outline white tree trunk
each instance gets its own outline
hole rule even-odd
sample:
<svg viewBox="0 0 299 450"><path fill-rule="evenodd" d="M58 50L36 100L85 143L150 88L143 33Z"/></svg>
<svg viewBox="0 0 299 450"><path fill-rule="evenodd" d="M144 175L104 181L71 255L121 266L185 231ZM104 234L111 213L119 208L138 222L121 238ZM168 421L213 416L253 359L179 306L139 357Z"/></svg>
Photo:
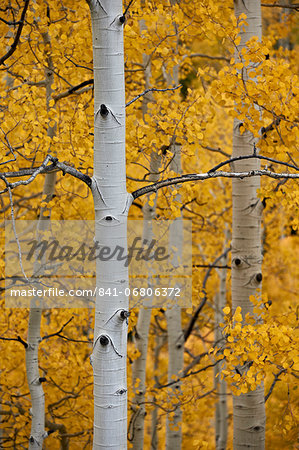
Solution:
<svg viewBox="0 0 299 450"><path fill-rule="evenodd" d="M146 414L145 402L146 384L146 364L148 348L148 337L152 311L150 307L145 309L142 305L139 310L135 337L134 339L136 347L141 355L134 361L132 369L132 380L135 393L134 402L134 414L132 435L132 440L133 450L142 450L144 446L144 422ZM152 221L155 217L156 213L156 200L154 206L149 205L150 196L148 195L147 200L143 207L143 238L150 242L153 238L152 225ZM151 154L149 182L156 182L160 177L156 174L159 170L161 158L154 149ZM144 53L143 60L145 83L145 89L150 89L151 69L150 57ZM143 96L142 107L143 118L148 111L147 104L154 100L151 92ZM140 22L140 30L141 32L147 28L143 19ZM145 6L143 1L142 7Z"/></svg>
<svg viewBox="0 0 299 450"><path fill-rule="evenodd" d="M168 338L168 382L173 381L173 376L179 377L183 367L184 357L184 337L182 329L181 316L181 307L176 305L166 310ZM182 412L179 397L181 393L181 383L177 381L171 388L173 393L171 397L175 408L172 420L167 417L166 440L166 450L180 450L182 446L182 430L181 426L182 420ZM170 226L170 239L169 237L170 248L174 246L177 250L175 254L177 261L173 261L174 265L180 264L180 260L182 255L183 237L183 226L182 217L178 217ZM170 169L178 173L182 173L181 162L180 146L174 143L173 147L174 157L171 164ZM179 203L182 197L178 193L175 198Z"/></svg>
<svg viewBox="0 0 299 450"><path fill-rule="evenodd" d="M218 396L217 399L215 414L215 430L216 450L225 450L227 443L227 402L226 381L220 377L221 372L225 367L225 362L220 366L221 363L215 366L214 371L215 390ZM222 330L219 326L219 323L223 323L224 319L223 309L226 305L226 285L227 269L219 269L220 283L219 291L215 297L215 325L216 329L215 334L215 347L219 346L222 338L223 340L223 334ZM224 256L218 263L225 266L227 263L227 256Z"/></svg>
<svg viewBox="0 0 299 450"><path fill-rule="evenodd" d="M134 419L132 432L133 436L132 442L134 450L142 450L144 443L144 421L146 413L145 403L146 383L146 365L148 346L148 337L152 311L150 307L145 309L141 304L138 315L138 319L136 327L135 342L136 347L139 351L140 355L134 362L132 370L133 385L135 392L134 407L135 409L134 414L136 414ZM152 224L152 220L155 215L155 207L149 205L149 196L143 208L144 223L143 228L143 239L146 239L149 243L153 239ZM149 181L154 182L158 180L158 176L154 174L159 171L160 160L159 156L153 151L151 155L151 165L150 169L153 174L149 176ZM151 278L149 274L149 288ZM135 383L138 383L137 387L135 389Z"/></svg>
<svg viewBox="0 0 299 450"><path fill-rule="evenodd" d="M157 450L158 448L158 429L159 419L158 408L156 405L156 399L154 395L153 397L153 403L155 403L151 415L151 449L153 450ZM160 352L163 345L164 336L162 334L162 336L158 334L155 336L154 353L154 366L153 368L155 373L157 373L159 366L159 362Z"/></svg>
<svg viewBox="0 0 299 450"><path fill-rule="evenodd" d="M94 85L94 109L95 113L94 134L94 173L92 181L92 191L94 199L95 217L95 240L101 246L106 246L113 250L117 245L127 250L127 215L132 199L126 190L125 131L125 103L122 0L89 0L91 13L93 45ZM124 261L118 261L115 256L111 261L103 261L97 259L96 277L98 290L96 299L94 341L93 351L91 358L94 375L94 434L93 449L127 449L127 392L126 365L128 298L124 293L128 285L128 270L124 265ZM107 292L108 287L119 296L102 295L101 288Z"/></svg>
<svg viewBox="0 0 299 450"><path fill-rule="evenodd" d="M178 377L183 368L184 357L184 339L181 320L181 309L178 305L166 310L168 337L168 353L169 357L168 364L168 382L173 381L172 376ZM181 426L182 418L182 412L179 399L179 394L181 394L181 383L179 382L172 386L173 393L172 397L175 409L174 414L170 421L167 415L166 428L166 450L180 450L182 445L182 430ZM178 217L171 225L170 234L170 247L177 247L176 257L180 260L182 254L183 234L183 226L182 217ZM169 168L178 174L182 174L181 157L181 146L172 141L172 149L174 156ZM179 81L179 66L175 65L171 72L165 73L165 78L168 86L177 86ZM181 196L178 194L174 197L177 202L181 202ZM177 0L171 0L171 4L176 4ZM177 26L174 22L173 26L178 33ZM177 37L177 48L180 40Z"/></svg>
<svg viewBox="0 0 299 450"><path fill-rule="evenodd" d="M48 435L45 431L45 398L38 366L38 355L39 343L41 342L40 331L42 312L43 308L36 308L33 300L30 305L28 325L28 330L26 354L26 374L32 402L31 411L32 418L30 438L29 439L29 450L37 450L42 448L44 439ZM49 109L49 102L51 99L53 79L53 63L51 55L46 58L47 62L47 68L44 73L45 77L46 95L46 99L47 109ZM51 201L55 191L56 173L45 174L45 179L43 191L43 198L46 203ZM47 206L40 209L40 215L37 230L37 237L39 240L39 235L47 229L51 211ZM56 124L52 127L48 126L47 135L53 138L56 131ZM48 33L43 33L42 35L45 46L50 45L50 38ZM38 304L40 299L38 298Z"/></svg>
<svg viewBox="0 0 299 450"><path fill-rule="evenodd" d="M238 305L242 308L243 317L248 312L252 312L252 305L248 296L256 294L256 289L261 287L261 264L262 260L261 249L261 205L257 195L257 190L261 184L258 176L241 180L234 179L232 184L233 190L233 219L232 242L232 306L234 311ZM265 420L264 389L262 383L256 390L233 398L234 436L234 449L238 450L246 448L259 449L264 449L265 441ZM241 13L246 13L248 25L245 31L240 33L242 41L238 47L238 52L245 46L247 41L253 36L261 37L261 8L259 0L235 0L235 13L237 18ZM247 155L253 153L254 136L249 132L240 133L240 121L235 120L233 138L233 156ZM234 166L237 171L257 170L259 167L258 160L251 159L244 161L237 162ZM246 74L243 70L243 75L246 81Z"/></svg>

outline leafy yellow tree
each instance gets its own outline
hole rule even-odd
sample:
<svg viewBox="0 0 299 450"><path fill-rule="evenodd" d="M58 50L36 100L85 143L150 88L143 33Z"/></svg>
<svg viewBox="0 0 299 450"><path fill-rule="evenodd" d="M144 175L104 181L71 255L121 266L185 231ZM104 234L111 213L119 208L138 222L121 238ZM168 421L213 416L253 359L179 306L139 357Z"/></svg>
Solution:
<svg viewBox="0 0 299 450"><path fill-rule="evenodd" d="M227 379L235 395L238 389L256 389L264 363L266 381L266 395L277 413L275 418L270 414L268 441L275 446L290 445L294 435L293 385L296 373L291 361L274 359L269 345L263 348L261 340L272 326L278 332L280 328L275 322L279 314L273 300L283 298L285 334L293 345L292 334L294 315L286 313L295 295L282 289L296 290L294 262L290 255L296 241L298 192L292 179L298 177L295 150L297 127L296 45L290 32L288 38L295 49L280 49L275 33L291 29L295 21L292 11L278 23L274 9L265 7L266 41L250 40L242 56L243 60L259 63L251 79L244 83L239 79L240 62L229 57L239 44L240 27L246 27L246 17L234 19L230 3L203 1L173 3L166 1L140 2L90 1L93 17L93 56L90 12L86 2L52 1L46 3L42 1L8 2L1 9L1 119L1 165L2 213L5 218L37 220L42 208L52 208L51 219L95 219L90 185L94 195L98 228L110 232L105 225L124 216L132 198L129 218L139 218L145 193L150 205L156 200L159 218L177 218L182 213L193 220L193 307L183 312L182 321L185 337L184 367L179 379L167 380L165 310L154 311L149 338L149 354L156 358L155 367L148 361L146 407L149 413L156 407L156 436L162 446L165 441L166 415L171 422L174 404L168 399L173 384L182 383L179 405L183 412L183 448L214 448L212 423L214 399L212 372L215 362L209 350L214 341L214 312L212 301L219 287L219 280L214 269L216 259L223 254L224 230L231 227L231 199L229 178L264 176L259 193L261 201L266 204L264 226L264 285L276 313L259 326L244 321L243 335L253 334L244 348L235 337L236 322L226 324L228 347L214 355L227 358ZM127 305L125 301L117 306L119 314L111 318L113 306L97 307L95 335L91 310L67 309L46 311L42 319L39 368L46 399L45 446L52 448L87 448L92 446L93 435L92 410L92 377L89 357L92 353L95 370L96 400L95 449L105 435L104 446L113 443L118 449L126 446L125 418L115 433L107 432L114 418L101 409L105 387L98 377L98 369L111 370L111 359L121 360L122 382L118 398L122 414L126 413L125 390ZM4 308L1 335L3 372L1 391L3 432L2 445L27 446L31 427L30 401L24 373L24 348L27 344L27 310ZM250 149L249 160L261 159L263 168L259 171L237 173L231 159L233 116L242 121L245 133L250 132L258 140L259 156ZM48 172L56 173L55 196L48 204L42 196L42 179ZM249 376L231 383L246 351L253 352ZM171 165L173 154L168 145L174 140L181 146L182 176L177 176ZM147 64L151 65L150 87L154 88L146 113L142 110ZM179 66L179 83L183 85L168 91L163 77ZM149 159L154 147L160 159L159 182L154 184ZM45 77L49 76L49 57L53 62L51 96L46 107ZM279 273L279 260L290 276L284 275L274 292L273 273ZM106 34L115 35L120 49L108 52ZM280 426L280 419L289 437L280 438L271 432L274 425ZM122 53L121 38L123 27L125 34L125 66L118 61ZM126 134L124 128L124 85L121 79L124 70L126 85ZM130 337L136 321L136 312L132 309L129 324ZM285 396L275 397L281 377ZM276 366L259 358L265 350ZM145 422L145 446L149 445L149 423ZM138 356L130 342L129 363ZM130 440L134 431L134 420L128 427ZM109 149L117 140L120 146L115 152ZM131 402L131 375L129 369L128 388ZM49 34L51 46L43 41L45 33ZM57 127L55 136L49 136L48 129ZM142 19L146 25L140 34L139 24ZM155 335L162 345L155 350ZM280 347L279 353L283 359L286 348ZM216 168L225 158L227 166ZM93 161L93 139L95 143L95 165ZM283 402L284 410L279 410L278 400ZM126 135L126 160L124 150L124 136ZM228 446L233 437L229 429ZM105 432L97 433L104 424ZM278 374L282 367L287 372Z"/></svg>

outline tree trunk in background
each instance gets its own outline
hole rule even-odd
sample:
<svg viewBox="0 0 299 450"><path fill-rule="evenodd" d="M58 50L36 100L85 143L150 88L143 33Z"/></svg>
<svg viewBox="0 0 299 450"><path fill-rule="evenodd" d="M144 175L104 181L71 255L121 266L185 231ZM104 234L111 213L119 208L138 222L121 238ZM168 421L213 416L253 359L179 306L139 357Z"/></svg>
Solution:
<svg viewBox="0 0 299 450"><path fill-rule="evenodd" d="M166 310L168 337L168 382L173 381L173 376L178 377L183 369L184 357L184 337L182 329L181 314L181 306L174 305ZM171 419L167 415L166 442L166 450L180 450L182 446L182 430L181 426L182 420L182 413L179 396L181 393L181 382L177 382L171 386L172 392L172 397L174 404L175 410ZM183 224L182 217L178 217L170 226L170 235L169 240L170 248L174 247L177 249L175 253L176 261L173 261L173 265L177 266L181 264L181 260L183 248ZM172 145L174 157L169 168L179 174L182 173L181 164L180 146L176 144ZM181 196L178 193L175 197L176 202L181 202Z"/></svg>
<svg viewBox="0 0 299 450"><path fill-rule="evenodd" d="M166 314L168 334L168 382L173 381L172 376L178 377L183 368L184 358L184 338L181 319L181 307L177 305L166 309ZM171 386L172 392L172 397L174 402L175 410L171 419L167 415L166 428L166 450L180 450L182 446L182 430L181 426L182 420L182 412L179 397L181 393L181 383L179 382ZM183 226L182 217L178 217L170 226L170 237L169 239L170 247L177 247L176 256L177 262L174 262L174 265L179 265L182 256L183 234ZM175 143L175 136L172 137L171 149L173 153L173 159L169 168L178 174L182 174L181 157L181 146ZM167 87L179 85L179 66L175 65L172 70L172 75L169 71L165 73L165 78L167 83ZM178 52L179 39L177 26L174 22L173 26L177 34L176 52ZM174 198L175 201L181 203L181 195L177 194ZM179 2L176 0L169 1L173 5Z"/></svg>
<svg viewBox="0 0 299 450"><path fill-rule="evenodd" d="M133 386L135 391L135 398L134 405L135 409L134 414L136 414L133 427L133 437L132 442L134 450L142 450L144 443L144 421L146 413L145 403L146 383L146 365L148 346L148 337L152 310L150 306L146 308L141 303L139 310L135 336L135 344L141 355L134 361L132 371ZM149 205L149 195L147 201L143 208L143 215L144 219L143 230L143 238L149 242L154 238L152 228L152 221L155 216L155 207ZM153 151L151 155L150 169L152 174L149 177L149 181L153 182L158 181L159 175L154 174L158 172L160 164L160 159L157 153ZM151 287L151 277L149 272L148 277L148 287Z"/></svg>
<svg viewBox="0 0 299 450"><path fill-rule="evenodd" d="M27 342L26 355L26 371L28 384L30 392L32 405L31 410L32 419L30 436L29 441L29 450L37 450L42 448L44 440L47 435L45 432L45 398L39 372L38 361L38 354L39 344L41 340L40 333L41 320L43 308L41 307L37 308L34 299L31 303L29 313ZM49 108L49 103L51 99L52 91L52 85L54 81L53 72L54 68L51 55L46 57L47 67L44 73L45 77L46 97L47 111ZM47 203L51 201L55 191L56 173L45 174L45 179L43 191L43 200ZM48 223L51 213L51 209L47 207L41 207L37 231L37 239L39 239L39 235L48 229ZM50 38L48 33L43 33L42 35L45 47L51 46ZM52 127L48 126L47 135L53 139L56 132L56 124ZM37 297L38 303L40 299Z"/></svg>
<svg viewBox="0 0 299 450"><path fill-rule="evenodd" d="M257 190L261 184L258 176L241 180L236 179L232 181L233 209L232 252L232 304L233 312L239 305L242 309L243 318L247 312L252 313L253 308L249 299L250 295L255 295L257 288L261 289L261 265L262 261L261 248L261 215L262 207L257 195ZM264 388L261 384L256 390L233 397L234 439L234 449L264 449L265 441L265 419ZM236 18L243 13L247 16L248 27L240 33L241 41L237 49L239 53L253 35L261 39L261 6L259 0L234 0ZM253 150L254 138L250 132L246 131L241 135L240 130L240 122L237 118L234 122L233 141L233 157L252 154ZM259 160L252 159L234 163L234 170L239 171L259 170ZM245 69L243 69L243 78L246 82ZM238 53L235 59L239 59Z"/></svg>
<svg viewBox="0 0 299 450"><path fill-rule="evenodd" d="M145 403L146 383L146 365L148 346L148 337L152 310L150 306L146 308L141 303L139 310L135 336L135 344L141 355L134 361L132 371L133 384L135 392L135 409L134 414L136 414L134 421L133 437L132 441L134 450L142 450L144 441L144 421L146 413ZM143 239L146 239L149 243L154 238L152 228L152 220L155 215L155 207L149 205L149 195L147 201L143 208L144 223L143 226ZM152 152L151 157L151 163L150 163L152 175L149 176L149 181L153 182L157 181L159 176L153 174L159 171L160 159L156 152ZM151 277L149 272L148 277L148 287L151 287Z"/></svg>
<svg viewBox="0 0 299 450"><path fill-rule="evenodd" d="M127 215L132 199L126 190L125 127L125 96L124 73L123 28L123 12L121 0L89 0L92 23L94 80L94 109L95 113L94 134L94 173L92 181L92 191L94 199L95 217L95 240L101 247L106 246L113 250L117 245L127 250ZM96 277L97 288L93 353L91 359L94 375L94 434L93 449L127 449L127 390L126 367L127 339L127 323L129 302L123 291L129 287L128 276L128 268L124 267L124 261L118 261L116 258L108 261L102 261L97 258ZM118 293L118 296L105 295L108 288Z"/></svg>
<svg viewBox="0 0 299 450"><path fill-rule="evenodd" d="M142 450L144 447L144 422L146 414L145 402L146 384L146 364L148 348L148 338L152 311L151 307L145 308L140 304L135 336L135 345L141 355L134 361L132 369L132 375L133 387L135 392L134 411L135 416L133 423L132 440L133 450ZM150 195L148 195L147 200L143 207L143 238L149 242L153 239L152 222L156 215L156 198L153 206L149 205ZM151 154L150 165L150 174L148 178L149 182L157 182L159 178L158 172L160 167L161 157L154 149ZM145 91L151 87L151 68L150 57L144 53L143 58L143 62L145 82ZM153 101L153 96L151 92L143 96L142 107L143 119L147 111L147 107L148 103ZM140 22L140 33L147 28L143 19ZM150 287L150 274L148 275L149 283L148 287Z"/></svg>
<svg viewBox="0 0 299 450"><path fill-rule="evenodd" d="M157 450L158 448L158 427L159 421L158 408L155 404L154 406L151 415L151 449L153 450ZM164 342L163 343L164 338L163 334L162 336L158 334L155 336L154 351L154 366L153 368L155 373L157 373L159 366L159 360L160 352ZM157 398L153 397L153 402L156 403L156 399ZM158 377L155 375L156 382L158 382Z"/></svg>
<svg viewBox="0 0 299 450"><path fill-rule="evenodd" d="M216 404L215 419L215 438L216 450L225 450L227 443L227 399L226 381L220 377L221 371L224 369L225 363L214 365L214 375L215 389L218 396L218 400ZM219 269L220 286L218 292L215 297L215 347L221 345L220 340L224 339L222 330L219 326L219 323L224 323L224 319L223 309L226 305L226 287L227 269ZM225 256L219 261L219 265L225 266L227 263L227 256Z"/></svg>

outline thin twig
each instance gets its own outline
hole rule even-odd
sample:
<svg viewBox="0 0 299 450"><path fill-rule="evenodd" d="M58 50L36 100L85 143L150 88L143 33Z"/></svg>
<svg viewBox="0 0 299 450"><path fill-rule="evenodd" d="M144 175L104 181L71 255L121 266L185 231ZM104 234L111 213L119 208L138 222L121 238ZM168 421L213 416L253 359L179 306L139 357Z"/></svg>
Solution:
<svg viewBox="0 0 299 450"><path fill-rule="evenodd" d="M268 392L265 396L264 401L266 402L270 396L272 392L277 381L279 381L279 377L282 373L286 372L286 369L282 369L276 374L274 374L274 379L270 387Z"/></svg>
<svg viewBox="0 0 299 450"><path fill-rule="evenodd" d="M58 334L61 333L64 329L74 318L74 316L72 316L58 331L52 334L43 336L42 339L42 340L50 338L54 336L60 335Z"/></svg>
<svg viewBox="0 0 299 450"><path fill-rule="evenodd" d="M29 4L30 0L25 0L25 4L22 12L20 22L19 20L19 25L14 41L6 54L0 58L0 65L4 64L4 63L15 51L17 47L19 40L20 39L24 23L26 14Z"/></svg>
<svg viewBox="0 0 299 450"><path fill-rule="evenodd" d="M10 186L7 185L7 187L9 195L11 210L12 225L14 233L15 238L17 243L18 248L19 260L20 265L23 275L27 282L28 284L29 282L29 280L25 272L22 261L22 255L20 243L18 238L16 229L15 224L15 218L14 214L13 201L12 194Z"/></svg>
<svg viewBox="0 0 299 450"><path fill-rule="evenodd" d="M184 337L185 343L190 335L201 311L206 303L207 299L207 295L206 286L207 282L212 270L213 269L217 267L217 263L224 257L225 257L230 250L230 248L227 248L221 255L216 258L209 268L206 273L203 281L202 292L204 296L200 304L197 308L188 325L185 331L184 332Z"/></svg>
<svg viewBox="0 0 299 450"><path fill-rule="evenodd" d="M187 58L191 58L198 57L205 58L213 60L222 60L227 62L231 61L229 60L231 59L223 56L215 56L204 54L198 53L194 53L194 54L187 55L189 54L183 56L183 60Z"/></svg>
<svg viewBox="0 0 299 450"><path fill-rule="evenodd" d="M125 106L127 107L137 100L141 97L145 95L150 92L160 92L173 91L178 89L183 86L181 84L172 88L158 89L160 88L150 88L145 90L145 91L138 95L127 103L126 104Z"/></svg>
<svg viewBox="0 0 299 450"><path fill-rule="evenodd" d="M240 156L231 158L228 160L218 164L218 165L211 169L210 169L208 173L214 172L220 168L235 161L237 161L256 158L254 159L257 159L264 160L282 165L296 170L299 171L299 167L296 166L273 158L267 157L261 155L253 154L254 155Z"/></svg>

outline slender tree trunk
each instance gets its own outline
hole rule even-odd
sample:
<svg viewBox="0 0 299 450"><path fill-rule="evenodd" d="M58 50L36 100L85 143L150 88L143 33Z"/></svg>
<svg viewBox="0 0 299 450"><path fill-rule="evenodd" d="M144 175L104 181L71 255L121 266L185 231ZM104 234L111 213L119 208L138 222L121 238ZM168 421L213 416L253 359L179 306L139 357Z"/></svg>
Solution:
<svg viewBox="0 0 299 450"><path fill-rule="evenodd" d="M159 422L158 407L155 405L152 411L151 416L151 449L153 450L157 450L158 448L158 424ZM154 369L155 373L157 373L159 366L159 361L160 351L163 345L163 340L164 336L162 335L157 334L155 338L154 355ZM153 402L156 403L156 399L157 398L153 397ZM157 382L158 377L155 377Z"/></svg>
<svg viewBox="0 0 299 450"><path fill-rule="evenodd" d="M134 361L132 371L133 386L135 391L134 406L133 439L132 437L133 450L142 450L144 447L144 424L146 413L145 403L146 383L146 364L148 348L148 337L152 311L150 307L145 308L141 305L138 315L138 319L136 327L135 341L135 345L141 355ZM148 195L147 200L143 207L143 238L149 242L153 239L152 222L156 214L156 200L154 206L149 205L150 196ZM154 149L151 154L149 182L156 182L160 179L158 173L160 165L160 157ZM149 55L143 54L143 60L145 83L145 89L149 89L151 85L151 67ZM143 118L147 112L147 107L148 103L154 100L151 92L143 96L142 107ZM140 22L140 30L141 32L147 28L143 19ZM151 279L149 274L149 285Z"/></svg>
<svg viewBox="0 0 299 450"><path fill-rule="evenodd" d="M146 365L148 346L148 337L152 311L150 307L145 308L141 305L138 315L135 338L135 344L141 355L134 361L133 368L133 384L135 392L134 409L135 418L134 421L133 438L132 442L134 450L142 450L144 443L144 421L146 413L145 403L146 383ZM155 207L149 205L149 195L147 201L143 208L144 223L143 228L143 239L146 239L149 243L153 239L152 224L152 220L155 215ZM151 155L151 167L150 169L153 175L149 175L149 181L153 182L158 181L158 176L154 174L158 172L160 163L160 159L156 152L153 151ZM149 273L149 286L150 288L151 278Z"/></svg>
<svg viewBox="0 0 299 450"><path fill-rule="evenodd" d="M215 417L215 438L216 450L225 450L227 443L227 402L226 381L220 377L221 371L224 367L225 363L223 365L217 364L214 369L214 373L215 389L218 396L218 400L216 404ZM220 345L220 342L223 337L222 329L219 327L219 323L223 322L223 309L226 304L226 285L227 269L219 269L220 283L219 291L215 297L215 324L216 328L215 335L215 347ZM227 256L224 256L218 263L222 265L227 265Z"/></svg>
<svg viewBox="0 0 299 450"><path fill-rule="evenodd" d="M178 377L183 368L184 357L184 340L181 319L181 307L176 305L166 310L167 325L168 331L168 352L169 356L168 365L168 382L172 381L173 376ZM181 393L181 383L179 382L172 386L173 395L172 396L174 403L175 410L171 420L167 415L166 430L166 450L180 450L182 445L182 430L181 426L182 418L182 412L179 397ZM182 254L183 234L183 226L182 217L178 217L170 226L170 247L177 247L176 257L178 261L173 263L178 264ZM181 157L181 146L176 143L174 135L172 145L172 149L174 156L169 168L178 174L182 174ZM165 73L165 78L168 86L177 86L179 82L179 66L175 65L172 70L172 74L169 72ZM181 197L178 193L175 198L176 202L181 202ZM178 0L171 0L171 4L176 4ZM178 33L177 26L174 22L173 26ZM177 47L176 51L178 50L179 40L177 36Z"/></svg>
<svg viewBox="0 0 299 450"><path fill-rule="evenodd" d="M132 199L126 190L125 129L125 88L124 83L123 12L121 0L89 0L91 13L93 45L94 85L94 109L95 113L94 134L94 173L92 181L92 191L94 199L95 217L95 240L101 248L105 246L113 250L117 245L127 250L127 215ZM127 390L126 367L128 302L125 291L128 286L128 270L124 265L124 261L119 261L115 259L108 261L102 261L97 258L96 276L97 288L93 353L91 359L94 375L94 436L93 449L127 449ZM106 293L109 288L119 296L112 296Z"/></svg>
<svg viewBox="0 0 299 450"><path fill-rule="evenodd" d="M182 329L181 316L181 306L175 305L166 310L167 325L168 333L168 352L169 356L168 363L168 382L173 381L173 376L178 377L183 368L184 357L184 337ZM181 426L182 420L182 412L180 404L181 383L177 382L172 387L172 395L174 411L172 418L167 417L166 440L166 450L180 450L182 445L182 430ZM179 265L182 254L183 236L183 226L182 217L178 217L170 226L170 237L169 239L170 247L178 248L175 254L176 261L173 261L174 266ZM178 173L182 173L181 164L180 146L174 143L173 147L174 157L170 169ZM178 193L175 198L179 203L182 197Z"/></svg>
<svg viewBox="0 0 299 450"><path fill-rule="evenodd" d="M40 330L43 307L36 307L34 299L30 306L28 326L28 330L26 354L26 373L32 402L31 413L32 417L31 430L29 441L29 450L36 450L42 448L44 439L47 435L45 431L45 398L38 366L38 354L39 344L41 340L40 335ZM51 99L53 79L53 65L52 56L46 57L47 67L45 71L45 75L46 97L47 109L49 109L49 102ZM46 203L51 201L55 191L56 173L45 174L45 179L43 191L43 198ZM47 207L43 207L40 211L39 221L37 228L37 239L47 229L49 220L51 213L51 209ZM45 47L50 46L50 38L48 33L43 33L42 35ZM52 127L48 127L47 133L52 139L56 132L56 125ZM37 297L38 305L40 299Z"/></svg>
<svg viewBox="0 0 299 450"><path fill-rule="evenodd" d="M249 299L249 295L255 295L257 288L261 289L261 215L262 207L256 193L260 185L259 176L244 180L234 179L232 184L233 192L233 219L232 242L232 306L234 311L239 305L242 309L243 317L248 312L252 313L252 305ZM234 449L238 450L246 448L259 449L264 449L265 441L265 412L263 383L256 390L233 397L234 439ZM257 36L261 40L261 8L259 0L235 0L235 13L237 18L241 13L246 13L248 25L245 31L241 32L241 42L237 49L240 52L252 36ZM240 131L241 122L235 119L233 138L233 156L253 154L254 136L246 130L242 135ZM252 159L236 163L234 168L238 171L257 170L259 165L257 160ZM246 82L246 73L244 68L242 75Z"/></svg>

